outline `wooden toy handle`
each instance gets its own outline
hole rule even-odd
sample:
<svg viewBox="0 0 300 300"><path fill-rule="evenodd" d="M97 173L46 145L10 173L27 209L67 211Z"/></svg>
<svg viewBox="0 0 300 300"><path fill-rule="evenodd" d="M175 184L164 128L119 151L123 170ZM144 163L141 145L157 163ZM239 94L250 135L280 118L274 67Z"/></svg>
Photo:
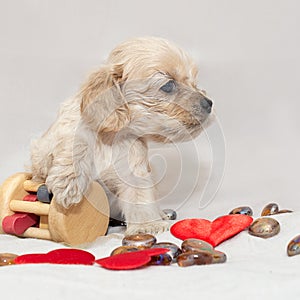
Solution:
<svg viewBox="0 0 300 300"><path fill-rule="evenodd" d="M32 213L40 216L49 214L49 208L50 210L49 204L47 204L37 201L33 202L29 202L20 200L11 200L9 206L12 211L17 212L21 212Z"/></svg>

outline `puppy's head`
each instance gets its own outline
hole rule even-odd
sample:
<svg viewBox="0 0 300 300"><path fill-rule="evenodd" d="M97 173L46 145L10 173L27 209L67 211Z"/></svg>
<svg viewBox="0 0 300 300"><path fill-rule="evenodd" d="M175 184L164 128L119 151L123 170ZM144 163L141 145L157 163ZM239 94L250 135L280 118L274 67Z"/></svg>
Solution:
<svg viewBox="0 0 300 300"><path fill-rule="evenodd" d="M187 140L197 136L209 121L212 109L212 101L205 96L204 92L197 88L197 68L190 58L179 48L163 39L157 38L139 38L130 40L120 45L113 50L104 66L92 75L82 89L80 94L81 98L81 108L83 119L87 122L96 130L101 133L115 133L123 129L140 136L146 136L157 141L165 142L176 139Z"/></svg>

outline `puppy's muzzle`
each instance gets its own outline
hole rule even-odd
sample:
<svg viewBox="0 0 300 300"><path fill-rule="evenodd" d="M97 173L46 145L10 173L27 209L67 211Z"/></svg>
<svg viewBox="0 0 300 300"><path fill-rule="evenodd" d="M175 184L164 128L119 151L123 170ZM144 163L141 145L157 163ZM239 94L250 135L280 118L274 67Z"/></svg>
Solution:
<svg viewBox="0 0 300 300"><path fill-rule="evenodd" d="M207 113L211 113L213 102L207 98L203 98L202 100L201 98L200 105Z"/></svg>

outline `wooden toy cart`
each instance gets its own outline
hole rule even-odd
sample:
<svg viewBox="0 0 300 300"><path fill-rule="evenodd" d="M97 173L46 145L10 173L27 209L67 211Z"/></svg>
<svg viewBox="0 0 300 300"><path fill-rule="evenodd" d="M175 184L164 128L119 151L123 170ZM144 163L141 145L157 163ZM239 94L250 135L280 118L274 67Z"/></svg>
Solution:
<svg viewBox="0 0 300 300"><path fill-rule="evenodd" d="M36 191L35 183L31 181L31 174L27 173L17 173L6 180L0 188L0 233L4 233L2 223L5 217L14 215L20 213L31 214L38 216L39 222L38 226L28 228L22 233L17 235L23 237L38 238L56 241L65 243L69 245L78 245L94 241L96 238L105 234L107 230L109 222L109 204L105 192L99 183L93 182L89 191L86 196L84 196L79 204L74 205L67 209L61 208L53 198L50 204L37 201L32 202L28 201L23 201L24 196L28 195L32 192Z"/></svg>

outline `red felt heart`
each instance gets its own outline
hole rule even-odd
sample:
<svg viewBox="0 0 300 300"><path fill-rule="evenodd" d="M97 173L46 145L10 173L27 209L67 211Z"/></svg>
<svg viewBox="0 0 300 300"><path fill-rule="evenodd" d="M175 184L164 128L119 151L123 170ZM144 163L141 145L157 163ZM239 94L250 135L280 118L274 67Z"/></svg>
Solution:
<svg viewBox="0 0 300 300"><path fill-rule="evenodd" d="M91 265L93 264L95 260L95 256L92 254L86 251L78 249L74 249L64 248L63 249L59 249L51 251L47 253L48 258L50 261L50 263L63 264L78 264Z"/></svg>
<svg viewBox="0 0 300 300"><path fill-rule="evenodd" d="M176 237L183 240L190 238L195 238L203 240L209 243L214 247L220 244L220 243L237 234L248 227L252 223L253 219L252 217L245 215L226 215L216 219L212 222L208 220L204 219L187 219L176 222L170 229L170 232Z"/></svg>
<svg viewBox="0 0 300 300"><path fill-rule="evenodd" d="M21 255L16 257L14 261L15 264L24 264L33 263L31 264L40 263L49 263L48 259L47 254L44 254L37 253L33 254L27 254Z"/></svg>
<svg viewBox="0 0 300 300"><path fill-rule="evenodd" d="M157 256L158 255L167 253L170 250L166 248L150 248L148 249L147 249L142 250L138 251L146 254L151 257L153 256Z"/></svg>
<svg viewBox="0 0 300 300"><path fill-rule="evenodd" d="M113 270L128 270L138 268L143 266L147 264L151 259L151 257L144 253L139 252L141 251L137 251L135 252L131 252L119 254L104 258L96 260L95 262L105 268Z"/></svg>
<svg viewBox="0 0 300 300"><path fill-rule="evenodd" d="M163 254L170 250L163 248L153 248L139 251L124 253L111 256L96 260L95 262L105 268L113 270L126 270L135 269L144 266L150 262L152 256Z"/></svg>
<svg viewBox="0 0 300 300"><path fill-rule="evenodd" d="M17 264L40 263L65 264L77 264L92 265L95 259L94 255L86 251L78 249L58 249L49 252L45 254L27 254L18 256L14 261L16 265Z"/></svg>

